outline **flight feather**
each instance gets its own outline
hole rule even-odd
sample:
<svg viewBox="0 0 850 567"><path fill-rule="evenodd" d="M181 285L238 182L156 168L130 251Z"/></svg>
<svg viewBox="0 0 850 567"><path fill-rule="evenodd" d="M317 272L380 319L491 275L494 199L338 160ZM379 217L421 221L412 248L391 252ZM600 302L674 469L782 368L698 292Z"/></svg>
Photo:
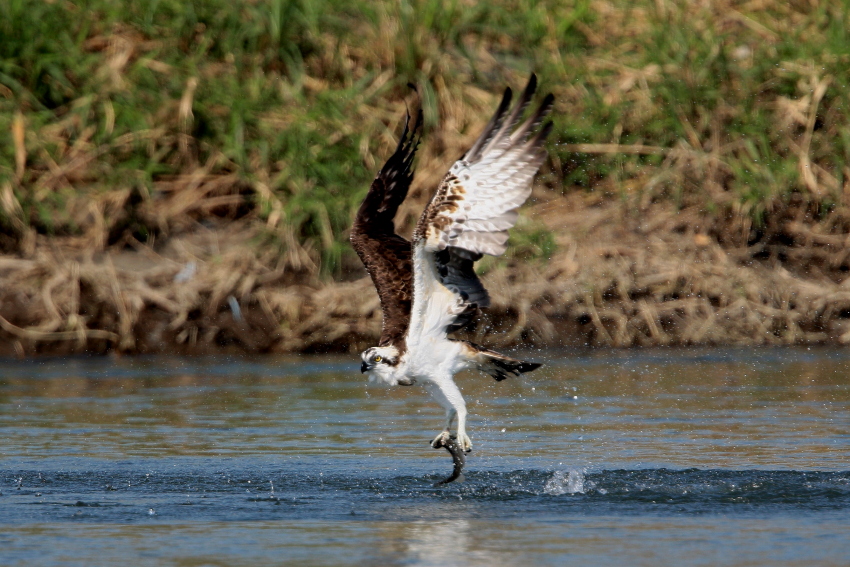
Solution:
<svg viewBox="0 0 850 567"><path fill-rule="evenodd" d="M505 252L509 229L515 225L518 217L517 209L529 198L533 178L546 156L543 143L551 128L551 122L534 132L552 108L553 98L551 94L546 96L536 111L523 124L519 123L535 92L537 83L533 74L514 108L510 110L512 91L507 89L496 112L469 151L451 167L420 217L413 234L413 243L434 255L435 266L442 284L458 296L446 329L450 332L459 329L469 322L478 309L489 306L489 296L474 271L473 264L484 254L499 255Z"/></svg>
<svg viewBox="0 0 850 567"><path fill-rule="evenodd" d="M407 195L413 175L413 161L419 142L419 134L422 123L422 113L421 108L411 129L411 118L408 113L403 131L395 151L377 175L357 213L351 232L350 241L367 270L378 292L381 303L383 319L379 345L383 346L403 341L409 322L413 292L411 246L409 241L396 234L394 220L395 214Z"/></svg>

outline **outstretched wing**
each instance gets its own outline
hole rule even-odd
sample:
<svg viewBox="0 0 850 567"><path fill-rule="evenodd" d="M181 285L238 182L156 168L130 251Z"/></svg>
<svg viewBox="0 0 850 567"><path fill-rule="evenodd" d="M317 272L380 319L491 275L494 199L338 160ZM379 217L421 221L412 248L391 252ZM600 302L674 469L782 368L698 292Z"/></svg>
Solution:
<svg viewBox="0 0 850 567"><path fill-rule="evenodd" d="M413 289L411 257L411 243L395 233L394 218L398 208L407 195L413 175L412 164L419 141L418 133L422 123L422 112L420 108L411 131L411 116L407 115L404 129L396 149L376 177L359 209L351 231L350 240L354 248L370 275L380 297L383 319L380 347L396 343L404 338L409 324Z"/></svg>
<svg viewBox="0 0 850 567"><path fill-rule="evenodd" d="M482 134L469 151L453 165L419 219L413 235L414 246L422 248L422 260L428 261L427 255L433 258L434 268L440 283L455 296L448 314L440 317L449 332L460 328L469 322L479 308L489 306L489 295L474 272L473 265L483 254L500 255L505 251L509 230L516 222L518 209L530 195L533 178L547 155L542 145L552 126L550 122L536 130L552 107L554 97L549 94L530 118L517 127L521 117L531 100L537 85L536 76L532 74L518 102L508 114L512 96L510 88L506 89L501 104Z"/></svg>

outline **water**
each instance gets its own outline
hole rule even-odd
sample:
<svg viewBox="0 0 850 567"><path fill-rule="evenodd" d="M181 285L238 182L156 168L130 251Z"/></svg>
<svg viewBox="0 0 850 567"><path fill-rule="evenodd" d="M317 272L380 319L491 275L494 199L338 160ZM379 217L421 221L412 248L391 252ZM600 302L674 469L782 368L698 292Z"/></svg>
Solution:
<svg viewBox="0 0 850 567"><path fill-rule="evenodd" d="M434 488L453 468L448 454L427 445L442 426L442 411L417 388L384 389L364 384L357 357L217 359L79 359L0 363L0 555L2 565L300 565L848 565L850 559L850 351L789 349L597 352L585 354L542 353L547 366L520 379L501 382L470 374L459 379L469 406L474 451L468 459L464 482Z"/></svg>

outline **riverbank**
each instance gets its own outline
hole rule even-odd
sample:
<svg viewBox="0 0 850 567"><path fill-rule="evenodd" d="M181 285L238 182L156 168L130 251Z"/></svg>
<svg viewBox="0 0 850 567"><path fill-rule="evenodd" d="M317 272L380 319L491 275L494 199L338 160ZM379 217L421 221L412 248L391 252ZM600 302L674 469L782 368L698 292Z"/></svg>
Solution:
<svg viewBox="0 0 850 567"><path fill-rule="evenodd" d="M556 252L546 258L523 259L523 252L485 266L483 278L494 302L477 327L467 333L475 340L498 347L827 344L850 343L850 287L846 278L847 236L826 230L839 220L829 217L818 223L800 221L801 211L777 211L777 232L763 234L759 242L724 242L733 227L719 227L711 216L658 204L639 209L617 200L592 201L581 193L536 201L523 215L542 224L555 236ZM362 269L353 265L342 279L322 278L305 266L300 269L282 263L278 253L257 245L258 229L248 223L227 223L217 227L199 227L152 247L138 243L93 254L73 240L38 239L30 258L0 257L0 276L5 284L0 294L0 356L82 353L224 353L355 352L375 342L380 332L381 315L377 294Z"/></svg>
<svg viewBox="0 0 850 567"><path fill-rule="evenodd" d="M472 336L486 344L547 346L842 343L850 340L848 232L850 228L850 89L847 84L849 9L834 3L676 3L658 0L549 2L518 6L511 0L448 4L432 0L360 2L348 7L324 0L205 2L190 10L181 4L89 1L84 8L68 0L50 3L13 2L0 5L0 355L87 352L159 353L356 351L376 340L380 323L378 300L347 240L350 223L376 171L394 148L401 118L417 100L407 83L416 84L426 120L414 184L396 222L406 232L451 162L467 149L495 108L506 84L520 89L533 69L555 101L548 154L505 258L480 262L494 305Z"/></svg>

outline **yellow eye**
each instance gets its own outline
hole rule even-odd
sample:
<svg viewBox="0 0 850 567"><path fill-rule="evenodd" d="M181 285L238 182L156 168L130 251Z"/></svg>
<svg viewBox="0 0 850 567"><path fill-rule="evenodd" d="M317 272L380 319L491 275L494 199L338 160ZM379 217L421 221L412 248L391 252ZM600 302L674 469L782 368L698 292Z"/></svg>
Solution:
<svg viewBox="0 0 850 567"><path fill-rule="evenodd" d="M378 355L374 358L375 363L376 362L381 362L382 360L382 356Z"/></svg>

